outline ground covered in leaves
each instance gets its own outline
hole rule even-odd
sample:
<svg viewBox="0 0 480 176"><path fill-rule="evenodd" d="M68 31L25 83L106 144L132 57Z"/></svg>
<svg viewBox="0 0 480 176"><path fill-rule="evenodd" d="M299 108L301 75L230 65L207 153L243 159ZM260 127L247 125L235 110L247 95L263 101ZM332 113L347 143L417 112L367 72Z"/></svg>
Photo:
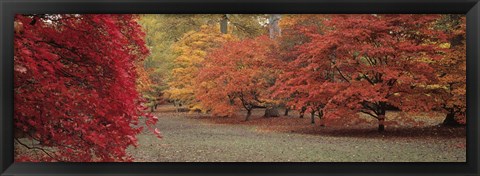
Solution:
<svg viewBox="0 0 480 176"><path fill-rule="evenodd" d="M200 113L177 112L170 106L162 106L154 113L159 119L157 127L162 133L163 139L157 139L150 131L146 131L138 136L139 140L139 146L128 150L138 162L299 162L440 162L466 162L466 136L464 127L450 128L438 126L443 120L443 115L439 114L435 116L412 116L397 112L387 112L386 132L380 133L376 132L375 121L363 116L357 119L345 121L340 120L326 121L326 127L321 127L318 123L311 125L309 115L302 119L298 118L298 113L293 112L288 116L284 116L273 118L263 118L263 109L255 110L250 121L244 122L244 112L240 113L235 117L226 118L214 117Z"/></svg>

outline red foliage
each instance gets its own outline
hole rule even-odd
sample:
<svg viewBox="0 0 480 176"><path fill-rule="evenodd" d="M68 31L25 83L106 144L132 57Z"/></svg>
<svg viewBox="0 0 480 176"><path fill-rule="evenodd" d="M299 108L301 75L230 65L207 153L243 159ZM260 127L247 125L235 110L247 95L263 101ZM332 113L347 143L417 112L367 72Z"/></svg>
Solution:
<svg viewBox="0 0 480 176"><path fill-rule="evenodd" d="M446 35L431 28L439 15L331 15L324 21L325 29L322 33L312 30L304 30L306 35L310 37L310 41L300 45L296 48L298 55L296 59L288 64L288 69L280 77L277 88L277 94L295 95L294 104L302 106L311 105L315 102L321 105L325 105L325 117L347 117L362 112L370 115L378 119L383 119L388 105L395 106L407 112L418 111L429 111L440 102L429 95L431 91L428 86L436 83L437 77L430 63L441 58L441 49L437 44L446 41Z"/></svg>
<svg viewBox="0 0 480 176"><path fill-rule="evenodd" d="M330 86L326 87L330 68L329 62L318 63L323 65L314 64L315 68L311 66L306 67L302 60L297 60L301 52L297 51L298 46L311 41L310 35L314 33L318 33L324 30L322 24L325 19L324 15L292 15L283 18L281 23L284 28L282 30L283 34L279 40L279 45L272 60L272 64L282 74L278 74L276 84L271 89L273 92L272 96L284 100L287 107L306 112L317 111L323 107L328 99L327 98L334 93L324 89L332 88ZM305 80L315 80L318 82L307 81Z"/></svg>
<svg viewBox="0 0 480 176"><path fill-rule="evenodd" d="M136 136L142 129L135 126L141 116L145 116L147 125L155 124L156 120L153 116L143 113L135 84L137 76L134 62L144 58L148 52L143 40L144 34L135 20L135 16L131 15L36 15L32 16L16 15L15 22L17 27L14 40L15 50L15 56L14 60L15 68L14 84L15 88L15 108L14 121L17 134L21 133L39 142L44 151L52 160L81 162L90 161L132 161L131 157L126 154L125 149L137 143ZM35 161L35 158L27 159L18 157L18 161ZM53 150L45 149L52 146Z"/></svg>

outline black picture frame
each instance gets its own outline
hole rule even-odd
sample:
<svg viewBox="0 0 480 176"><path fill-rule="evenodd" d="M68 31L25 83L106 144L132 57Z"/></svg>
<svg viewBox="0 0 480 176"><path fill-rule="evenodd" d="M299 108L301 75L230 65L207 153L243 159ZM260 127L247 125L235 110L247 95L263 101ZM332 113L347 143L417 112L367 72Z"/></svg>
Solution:
<svg viewBox="0 0 480 176"><path fill-rule="evenodd" d="M0 22L1 32L0 94L1 99L0 114L0 172L2 176L46 175L195 175L334 175L459 175L468 176L479 175L479 129L480 125L477 117L480 113L479 94L480 70L479 60L480 46L480 4L478 0L255 0L100 0L0 0L0 6L1 18ZM18 13L94 13L98 14L117 13L143 14L158 13L279 13L347 13L351 14L362 13L412 13L416 14L435 13L454 13L467 15L467 153L467 163L289 163L13 163L13 26L14 14Z"/></svg>

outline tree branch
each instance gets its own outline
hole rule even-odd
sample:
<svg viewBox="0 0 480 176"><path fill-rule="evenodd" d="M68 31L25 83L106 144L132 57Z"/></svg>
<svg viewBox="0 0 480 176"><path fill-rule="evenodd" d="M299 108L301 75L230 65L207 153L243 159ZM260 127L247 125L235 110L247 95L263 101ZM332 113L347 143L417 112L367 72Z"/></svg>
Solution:
<svg viewBox="0 0 480 176"><path fill-rule="evenodd" d="M19 139L15 137L16 138L14 138L17 143L23 146L28 149L39 150L43 152L50 157L59 161L62 161L56 157L53 156L48 152L52 152L51 151L47 151L46 149L38 147L33 146L29 146L26 144L22 143Z"/></svg>
<svg viewBox="0 0 480 176"><path fill-rule="evenodd" d="M335 67L336 69L339 73L343 79L349 83L350 83L349 78L348 80L345 76L336 65Z"/></svg>
<svg viewBox="0 0 480 176"><path fill-rule="evenodd" d="M361 112L371 116L377 119L378 119L378 116L375 115L370 112L363 110L361 110Z"/></svg>

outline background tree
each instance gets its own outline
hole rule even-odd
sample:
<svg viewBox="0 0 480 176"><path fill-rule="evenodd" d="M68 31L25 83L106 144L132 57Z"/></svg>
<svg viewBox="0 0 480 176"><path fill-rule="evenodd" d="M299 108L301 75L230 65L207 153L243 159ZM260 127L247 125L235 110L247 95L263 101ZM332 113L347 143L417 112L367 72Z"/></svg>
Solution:
<svg viewBox="0 0 480 176"><path fill-rule="evenodd" d="M272 85L271 76L274 75L273 70L268 67L265 64L273 47L273 41L265 37L259 37L254 39L248 39L237 41L227 42L221 47L212 51L205 60L198 72L198 76L196 82L197 87L196 98L201 102L203 106L212 111L213 115L226 116L230 116L234 114L236 110L243 108L248 112L244 120L249 120L252 110L257 106L261 106L270 101L268 94L268 88Z"/></svg>
<svg viewBox="0 0 480 176"><path fill-rule="evenodd" d="M274 39L281 36L281 29L279 25L279 22L281 18L281 15L279 14L270 14L269 17L269 37L272 39Z"/></svg>
<svg viewBox="0 0 480 176"><path fill-rule="evenodd" d="M270 14L268 20L269 37L271 40L275 40L279 37L281 36L281 29L279 25L279 22L281 18L281 15L279 14ZM265 110L264 117L276 117L280 116L278 108L279 104L277 103L274 103L270 104L266 104L266 108ZM272 78L271 82L275 82L275 77L272 77Z"/></svg>
<svg viewBox="0 0 480 176"><path fill-rule="evenodd" d="M156 15L141 15L139 22L146 33L145 39L148 47L152 52L143 62L144 69L149 76L153 86L149 89L143 89L142 96L147 99L146 105L153 107L159 103L159 100L167 99L170 97L164 97L163 93L169 89L168 82L173 82L172 74L176 64L175 59L179 57L181 52L176 51L175 46L179 45L183 36L192 31L199 31L204 25L217 26L220 30L223 25L233 35L241 37L252 37L260 35L266 29L259 21L265 17L264 15L220 14L192 14L172 15L168 14Z"/></svg>
<svg viewBox="0 0 480 176"><path fill-rule="evenodd" d="M180 55L174 60L175 66L172 71L172 76L168 83L169 89L165 91L169 98L187 106L188 108L195 109L203 109L194 96L194 92L197 88L194 82L197 76L198 69L200 68L209 51L220 46L225 42L235 39L230 35L222 34L217 26L209 26L205 25L198 31L193 31L186 33L182 39L174 45L174 50Z"/></svg>
<svg viewBox="0 0 480 176"><path fill-rule="evenodd" d="M254 38L263 35L267 32L268 28L267 27L267 15L263 14L229 14L228 17L228 21L230 25L229 28L231 32L230 34L242 39L245 38Z"/></svg>
<svg viewBox="0 0 480 176"><path fill-rule="evenodd" d="M461 15L444 15L439 23L438 27L448 33L448 41L445 46L447 49L445 57L438 61L436 67L439 77L439 86L441 92L438 93L442 100L442 104L441 106L447 113L446 117L443 124L449 126L456 126L466 123L466 48L466 26L465 17L461 17Z"/></svg>
<svg viewBox="0 0 480 176"><path fill-rule="evenodd" d="M197 15L185 14L177 15L169 14L155 15L149 14L147 15L141 15L138 22L142 27L146 34L144 38L147 46L150 50L150 53L146 59L138 64L142 65L146 75L151 82L151 86L140 91L141 95L148 101L144 103L153 110L160 103L164 102L167 97L163 97L163 92L168 89L167 81L171 76L171 71L174 67L174 59L179 56L172 47L175 43L179 41L185 33L194 30L199 30L201 26L211 22L210 15Z"/></svg>

